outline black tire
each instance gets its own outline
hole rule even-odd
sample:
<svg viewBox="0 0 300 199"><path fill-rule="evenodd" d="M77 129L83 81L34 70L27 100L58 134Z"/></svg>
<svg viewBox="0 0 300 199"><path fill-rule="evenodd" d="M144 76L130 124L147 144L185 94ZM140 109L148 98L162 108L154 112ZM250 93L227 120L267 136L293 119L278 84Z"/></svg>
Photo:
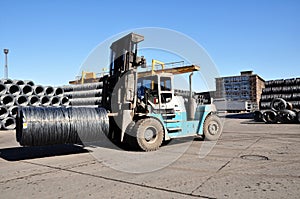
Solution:
<svg viewBox="0 0 300 199"><path fill-rule="evenodd" d="M161 145L163 141L164 135L164 130L162 125L157 119L151 118L145 118L137 121L132 129L132 131L135 135L135 143L130 143L135 147L137 143L137 145L141 150L146 151L154 151L158 149Z"/></svg>
<svg viewBox="0 0 300 199"><path fill-rule="evenodd" d="M273 111L277 111L286 109L287 105L286 101L284 99L280 98L275 98L277 99L273 99L271 103L271 108Z"/></svg>
<svg viewBox="0 0 300 199"><path fill-rule="evenodd" d="M204 122L203 133L205 140L213 141L218 139L220 136L222 132L222 123L219 117L215 115L208 115Z"/></svg>
<svg viewBox="0 0 300 199"><path fill-rule="evenodd" d="M267 111L263 113L263 117L266 122L266 123L270 123L274 124L272 123L277 123L278 121L277 113L274 111Z"/></svg>

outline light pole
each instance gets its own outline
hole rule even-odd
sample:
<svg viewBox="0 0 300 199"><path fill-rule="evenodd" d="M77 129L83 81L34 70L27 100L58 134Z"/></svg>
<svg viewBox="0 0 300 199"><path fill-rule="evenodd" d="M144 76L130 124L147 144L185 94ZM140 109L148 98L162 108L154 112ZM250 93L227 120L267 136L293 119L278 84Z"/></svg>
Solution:
<svg viewBox="0 0 300 199"><path fill-rule="evenodd" d="M7 63L8 63L7 59L7 55L9 51L9 49L4 49L5 59L5 69L4 73L5 75L5 79L8 79L8 67Z"/></svg>

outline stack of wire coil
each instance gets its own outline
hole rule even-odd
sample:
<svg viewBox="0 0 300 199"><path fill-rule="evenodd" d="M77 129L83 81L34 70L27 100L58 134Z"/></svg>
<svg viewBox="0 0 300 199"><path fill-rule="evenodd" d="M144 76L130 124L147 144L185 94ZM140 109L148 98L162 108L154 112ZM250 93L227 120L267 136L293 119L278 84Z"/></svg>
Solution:
<svg viewBox="0 0 300 199"><path fill-rule="evenodd" d="M21 80L1 79L0 82L0 128L4 130L12 130L16 128L16 120L17 112L19 107L25 107L29 106L36 107L48 107L69 106L69 99L63 95L64 93L63 89L60 87L45 86L37 85L32 81L28 80Z"/></svg>
<svg viewBox="0 0 300 199"><path fill-rule="evenodd" d="M300 110L293 107L292 103L288 102L281 98L276 98L271 101L270 105L270 109L266 110L255 111L254 114L254 120L258 122L273 123L300 123Z"/></svg>
<svg viewBox="0 0 300 199"><path fill-rule="evenodd" d="M64 92L64 96L68 97L70 102L70 105L73 106L100 106L102 101L102 94L103 82L97 82L95 83L88 83L82 84L70 85L62 86Z"/></svg>
<svg viewBox="0 0 300 199"><path fill-rule="evenodd" d="M300 78L293 78L289 79L281 79L266 81L265 83L265 87L262 92L260 103L260 110L254 112L254 117L255 121L260 121L268 123L295 123L300 122Z"/></svg>

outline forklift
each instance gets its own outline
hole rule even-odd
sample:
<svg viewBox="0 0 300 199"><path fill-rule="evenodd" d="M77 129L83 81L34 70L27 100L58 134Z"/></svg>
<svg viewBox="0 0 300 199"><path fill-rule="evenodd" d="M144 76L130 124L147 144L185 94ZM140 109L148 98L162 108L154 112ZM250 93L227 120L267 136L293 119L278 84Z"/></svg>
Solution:
<svg viewBox="0 0 300 199"><path fill-rule="evenodd" d="M102 99L101 106L105 108L109 114L110 129L107 136L112 140L119 143L125 143L130 146L145 151L155 151L161 146L163 142L168 140L190 136L202 136L207 140L216 140L220 137L223 126L221 120L217 115L215 106L212 104L202 104L197 102L193 95L192 86L192 80L193 72L201 70L199 66L193 65L170 68L165 68L163 63L155 60L152 63L152 70L142 72L138 69L146 67L146 58L137 56L138 52L138 44L144 40L143 36L135 33L131 33L112 43L110 47L111 51L110 66L109 74L102 77L103 85ZM183 96L176 92L174 86L174 75L178 75L190 72L189 79L189 96ZM158 70L154 69L157 63L163 66Z"/></svg>

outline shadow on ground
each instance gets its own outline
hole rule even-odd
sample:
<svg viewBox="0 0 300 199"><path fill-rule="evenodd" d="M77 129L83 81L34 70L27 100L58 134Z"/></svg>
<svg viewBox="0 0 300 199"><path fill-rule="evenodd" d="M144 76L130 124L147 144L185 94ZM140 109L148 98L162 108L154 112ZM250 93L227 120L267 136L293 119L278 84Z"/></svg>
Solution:
<svg viewBox="0 0 300 199"><path fill-rule="evenodd" d="M8 161L15 161L31 159L55 156L67 155L81 153L88 153L89 151L85 149L81 146L75 145L53 145L51 146L44 146L26 147L22 147L8 148L0 149L0 158L2 158Z"/></svg>
<svg viewBox="0 0 300 199"><path fill-rule="evenodd" d="M85 149L82 145L66 144L60 145L38 146L26 147L22 147L4 148L0 149L0 157L8 161L15 161L32 159L48 157L55 156L59 156L75 154L84 153L89 153L89 150ZM126 145L119 145L118 147L108 140L109 144L105 142L96 143L91 145L88 143L84 143L85 146L94 148L97 147L104 148L108 148L116 150L135 151L140 151L131 148ZM180 144L193 141L203 141L203 138L199 137L186 137L184 138L174 139L167 141L163 142L162 147L166 147L167 145L170 147L176 147L177 144Z"/></svg>
<svg viewBox="0 0 300 199"><path fill-rule="evenodd" d="M252 113L239 113L237 114L228 114L224 117L229 118L244 119L252 119L254 118L254 114Z"/></svg>

